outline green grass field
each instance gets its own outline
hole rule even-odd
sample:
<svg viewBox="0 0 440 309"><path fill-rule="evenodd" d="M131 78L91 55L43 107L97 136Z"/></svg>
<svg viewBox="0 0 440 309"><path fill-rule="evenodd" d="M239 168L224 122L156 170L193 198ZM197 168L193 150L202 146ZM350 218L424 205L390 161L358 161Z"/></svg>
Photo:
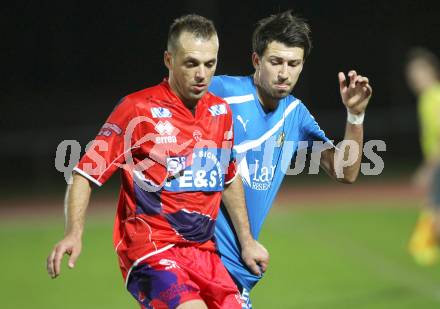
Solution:
<svg viewBox="0 0 440 309"><path fill-rule="evenodd" d="M271 265L265 277L253 291L252 296L254 308L327 308L440 308L440 267L424 268L416 265L407 254L406 245L418 213L417 208L387 203L365 203L354 208L340 203L323 208L311 207L292 208L287 206L276 206L265 225L261 240L271 252ZM64 233L61 220L0 220L0 241L2 246L0 261L2 266L0 286L1 308L8 309L30 308L37 309L61 308L66 309L91 308L96 309L139 308L124 289L112 245L112 214L89 217L84 242L83 253L74 271L63 267L61 278L53 280L46 275L45 258L53 244Z"/></svg>

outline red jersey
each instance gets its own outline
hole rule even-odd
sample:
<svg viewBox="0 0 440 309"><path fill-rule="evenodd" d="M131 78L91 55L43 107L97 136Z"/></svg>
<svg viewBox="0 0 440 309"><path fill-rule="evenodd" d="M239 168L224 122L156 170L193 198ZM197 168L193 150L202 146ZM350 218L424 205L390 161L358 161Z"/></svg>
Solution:
<svg viewBox="0 0 440 309"><path fill-rule="evenodd" d="M124 278L126 278L131 268L150 256L168 249L177 244L195 246L209 250L216 250L212 239L224 184L230 182L236 175L235 162L231 153L233 144L232 121L232 114L226 102L208 92L197 103L194 115L172 91L166 80L158 85L126 96L117 106L111 114L93 142L74 170L96 184L100 186L121 166L122 181L114 229L114 243Z"/></svg>

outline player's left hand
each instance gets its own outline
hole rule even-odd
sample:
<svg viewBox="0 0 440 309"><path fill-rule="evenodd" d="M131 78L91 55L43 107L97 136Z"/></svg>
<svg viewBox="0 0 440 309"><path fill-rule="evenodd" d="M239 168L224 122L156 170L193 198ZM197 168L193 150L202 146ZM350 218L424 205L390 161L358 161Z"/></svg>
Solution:
<svg viewBox="0 0 440 309"><path fill-rule="evenodd" d="M350 113L358 115L364 113L372 94L372 88L369 83L369 78L357 74L355 70L351 70L348 74L349 80L347 85L347 83L345 74L343 72L339 72L338 76L341 96L343 103L346 107Z"/></svg>
<svg viewBox="0 0 440 309"><path fill-rule="evenodd" d="M242 256L243 260L253 274L260 276L265 272L268 266L269 260L269 254L266 248L258 242L255 239L250 242L242 247Z"/></svg>

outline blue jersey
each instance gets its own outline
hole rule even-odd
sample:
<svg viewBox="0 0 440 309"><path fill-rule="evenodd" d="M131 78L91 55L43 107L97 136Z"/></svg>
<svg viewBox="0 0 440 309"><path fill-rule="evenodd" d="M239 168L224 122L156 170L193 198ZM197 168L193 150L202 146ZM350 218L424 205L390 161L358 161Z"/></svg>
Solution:
<svg viewBox="0 0 440 309"><path fill-rule="evenodd" d="M235 144L234 148L237 158L239 173L243 181L247 208L250 226L253 237L257 240L265 219L271 207L292 158L300 147L308 147L314 141L330 142L304 104L294 96L290 95L280 100L278 106L274 111L266 113L259 102L256 88L252 76L217 76L213 78L209 89L212 93L225 99L231 108L233 113ZM243 287L249 290L257 283L260 277L253 275L244 264L241 258L239 243L234 231L233 226L223 206L216 222L215 238L224 264L236 282Z"/></svg>

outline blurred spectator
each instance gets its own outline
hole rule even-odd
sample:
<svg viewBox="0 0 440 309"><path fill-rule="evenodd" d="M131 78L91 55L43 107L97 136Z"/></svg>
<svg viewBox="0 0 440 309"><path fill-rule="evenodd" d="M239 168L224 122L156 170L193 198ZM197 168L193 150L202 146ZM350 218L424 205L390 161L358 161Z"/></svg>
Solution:
<svg viewBox="0 0 440 309"><path fill-rule="evenodd" d="M436 262L439 258L440 222L440 63L437 57L431 52L423 48L417 48L409 50L406 68L406 76L410 87L418 98L418 108L420 127L420 135L422 150L424 158L423 162L414 175L414 182L416 186L424 191L426 195L426 202L409 243L409 250L419 264L424 265L430 265Z"/></svg>

